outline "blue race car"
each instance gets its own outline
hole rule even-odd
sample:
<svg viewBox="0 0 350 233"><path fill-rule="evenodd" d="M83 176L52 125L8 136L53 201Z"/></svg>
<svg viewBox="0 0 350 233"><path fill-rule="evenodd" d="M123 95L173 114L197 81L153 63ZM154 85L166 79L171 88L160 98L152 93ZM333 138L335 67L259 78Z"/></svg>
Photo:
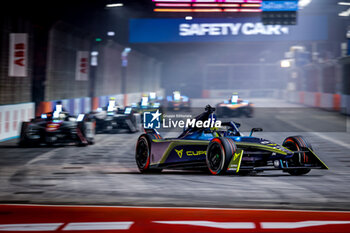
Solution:
<svg viewBox="0 0 350 233"><path fill-rule="evenodd" d="M240 173L249 173L253 171L276 170L281 170L292 175L302 175L307 173L312 169L329 169L318 157L313 151L311 144L302 136L296 136L286 137L281 146L269 140L252 136L253 132L263 130L260 128L253 128L249 136L243 136L239 130L240 124L232 121L222 123L220 128L208 128L188 127L181 135L176 138L163 138L156 129L145 129L146 133L141 135L137 141L135 157L138 168L142 173L151 172L159 172L163 169L194 169L209 170L213 175L223 174L227 172ZM214 108L208 105L203 113L195 118L196 121L203 121L215 119Z"/></svg>

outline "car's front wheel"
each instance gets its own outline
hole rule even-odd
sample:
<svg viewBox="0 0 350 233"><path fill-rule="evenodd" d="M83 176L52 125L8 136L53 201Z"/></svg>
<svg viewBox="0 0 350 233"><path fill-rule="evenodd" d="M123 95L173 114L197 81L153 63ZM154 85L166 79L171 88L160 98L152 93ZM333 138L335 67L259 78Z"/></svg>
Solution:
<svg viewBox="0 0 350 233"><path fill-rule="evenodd" d="M220 138L216 138L212 139L207 149L206 160L207 166L210 172L215 175L223 174L225 173L234 153L235 153L236 149L236 146L233 140L229 138L225 138L221 137Z"/></svg>
<svg viewBox="0 0 350 233"><path fill-rule="evenodd" d="M289 137L284 140L282 145L288 149L295 152L296 151L302 151L306 149L304 148L308 148L312 149L311 145L306 139L301 136L291 136L293 137ZM291 162L293 166L297 166L301 167L309 161L309 159L306 153L305 152L302 152L298 153L294 153L293 157L291 158ZM307 168L303 168L299 169L293 169L287 170L288 173L295 176L299 175L303 175L309 173L311 169Z"/></svg>

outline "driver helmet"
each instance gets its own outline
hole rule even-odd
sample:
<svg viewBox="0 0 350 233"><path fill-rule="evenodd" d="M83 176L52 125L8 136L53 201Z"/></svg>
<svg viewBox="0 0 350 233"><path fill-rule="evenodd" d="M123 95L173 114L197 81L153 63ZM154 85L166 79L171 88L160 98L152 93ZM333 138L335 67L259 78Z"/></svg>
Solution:
<svg viewBox="0 0 350 233"><path fill-rule="evenodd" d="M239 99L238 92L234 92L231 97L231 103L235 104L238 103L238 97Z"/></svg>
<svg viewBox="0 0 350 233"><path fill-rule="evenodd" d="M117 110L116 109L116 101L114 97L110 97L109 100L108 104L107 109L108 112L113 111Z"/></svg>

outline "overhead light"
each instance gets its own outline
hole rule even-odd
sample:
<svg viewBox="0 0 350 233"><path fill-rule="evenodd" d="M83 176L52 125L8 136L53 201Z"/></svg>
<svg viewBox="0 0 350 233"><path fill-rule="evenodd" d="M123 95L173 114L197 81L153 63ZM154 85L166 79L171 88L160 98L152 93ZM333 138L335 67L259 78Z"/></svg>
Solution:
<svg viewBox="0 0 350 233"><path fill-rule="evenodd" d="M115 36L115 32L113 31L108 31L107 34L109 36Z"/></svg>
<svg viewBox="0 0 350 233"><path fill-rule="evenodd" d="M348 9L347 10L342 12L337 15L339 16L346 17L350 16L350 8Z"/></svg>
<svg viewBox="0 0 350 233"><path fill-rule="evenodd" d="M282 68L287 68L291 66L291 64L290 60L286 60L288 59L284 60L281 60L280 65Z"/></svg>
<svg viewBox="0 0 350 233"><path fill-rule="evenodd" d="M126 53L127 53L131 52L131 48L127 47L124 49L125 54Z"/></svg>
<svg viewBox="0 0 350 233"><path fill-rule="evenodd" d="M108 4L105 6L111 8L114 7L121 7L125 5L122 3L115 3L113 4Z"/></svg>
<svg viewBox="0 0 350 233"><path fill-rule="evenodd" d="M188 3L156 3L155 5L158 7L189 7L192 5Z"/></svg>
<svg viewBox="0 0 350 233"><path fill-rule="evenodd" d="M185 20L192 20L194 18L191 16L187 16L186 15Z"/></svg>
<svg viewBox="0 0 350 233"><path fill-rule="evenodd" d="M99 52L98 54L98 51L92 51L91 54L91 56L98 56Z"/></svg>
<svg viewBox="0 0 350 233"><path fill-rule="evenodd" d="M300 9L301 9L305 7L310 4L312 0L299 0L298 5Z"/></svg>
<svg viewBox="0 0 350 233"><path fill-rule="evenodd" d="M350 6L350 2L338 2L338 5L343 5Z"/></svg>

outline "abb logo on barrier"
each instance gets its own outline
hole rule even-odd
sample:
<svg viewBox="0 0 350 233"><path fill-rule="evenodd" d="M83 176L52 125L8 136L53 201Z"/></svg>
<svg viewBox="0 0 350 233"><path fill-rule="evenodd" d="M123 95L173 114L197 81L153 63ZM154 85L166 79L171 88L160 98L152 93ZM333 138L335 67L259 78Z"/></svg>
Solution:
<svg viewBox="0 0 350 233"><path fill-rule="evenodd" d="M14 56L15 58L14 63L19 66L24 66L25 56L25 49L26 45L23 43L19 43L14 45L15 49Z"/></svg>
<svg viewBox="0 0 350 233"><path fill-rule="evenodd" d="M89 52L87 51L79 51L77 52L76 65L76 78L74 78L78 81L86 81L88 80L89 68Z"/></svg>
<svg viewBox="0 0 350 233"><path fill-rule="evenodd" d="M16 131L17 130L18 122L18 112L16 109L13 113L13 120L12 124L13 122L13 126L12 130Z"/></svg>
<svg viewBox="0 0 350 233"><path fill-rule="evenodd" d="M27 57L28 46L27 39L27 34L25 33L11 33L10 36L9 66L9 70L8 75L11 77L27 77L27 62L28 64Z"/></svg>
<svg viewBox="0 0 350 233"><path fill-rule="evenodd" d="M9 132L10 128L10 113L11 112L7 111L5 113L5 132Z"/></svg>
<svg viewBox="0 0 350 233"><path fill-rule="evenodd" d="M86 74L87 72L88 63L88 59L86 58L81 58L80 61L80 69L81 67L80 71L81 73Z"/></svg>

